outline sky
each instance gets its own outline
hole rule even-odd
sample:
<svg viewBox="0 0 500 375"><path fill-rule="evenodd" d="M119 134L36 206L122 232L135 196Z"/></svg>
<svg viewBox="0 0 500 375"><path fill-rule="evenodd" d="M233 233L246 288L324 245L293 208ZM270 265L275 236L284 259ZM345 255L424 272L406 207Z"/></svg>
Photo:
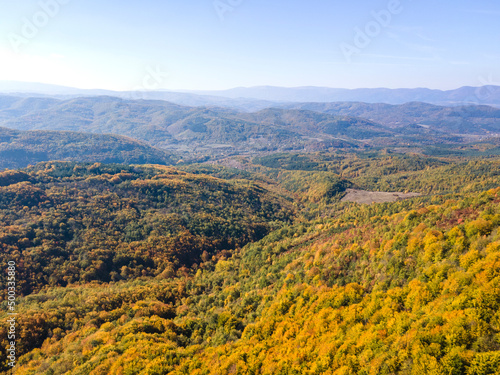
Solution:
<svg viewBox="0 0 500 375"><path fill-rule="evenodd" d="M89 89L130 90L215 90L266 85L287 87L314 86L341 88L370 88L374 87L453 89L463 86L500 85L500 2L496 0L356 0L163 0L0 0L0 80L37 82Z"/></svg>

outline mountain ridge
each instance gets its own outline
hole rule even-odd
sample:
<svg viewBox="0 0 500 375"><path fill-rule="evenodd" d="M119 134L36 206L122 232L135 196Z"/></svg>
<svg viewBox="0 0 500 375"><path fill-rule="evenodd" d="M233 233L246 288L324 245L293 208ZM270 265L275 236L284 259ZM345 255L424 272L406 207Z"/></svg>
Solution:
<svg viewBox="0 0 500 375"><path fill-rule="evenodd" d="M431 104L414 102L398 105L345 102L335 103L307 103L285 104L250 112L230 108L213 106L191 107L160 100L130 100L109 96L62 99L42 97L17 97L0 95L0 126L20 130L70 131L97 134L116 134L129 137L171 152L180 152L192 157L239 152L296 151L334 148L403 146L419 147L439 143L461 143L480 140L500 134L500 109L487 106L444 107Z"/></svg>
<svg viewBox="0 0 500 375"><path fill-rule="evenodd" d="M250 87L238 87L226 90L152 90L118 91L98 89L80 89L69 87L37 83L9 81L0 81L0 93L16 93L20 95L36 95L51 96L68 99L80 96L94 96L107 95L130 99L151 99L171 101L178 104L195 106L202 105L215 105L234 108L247 111L256 110L285 102L329 102L348 101L374 103L401 104L409 102L418 101L434 104L451 106L473 104L482 104L500 107L500 86L491 85L477 86L464 86L456 89L446 90L423 88L400 88L396 89L382 88L367 88L347 89L311 86L293 87L262 86Z"/></svg>

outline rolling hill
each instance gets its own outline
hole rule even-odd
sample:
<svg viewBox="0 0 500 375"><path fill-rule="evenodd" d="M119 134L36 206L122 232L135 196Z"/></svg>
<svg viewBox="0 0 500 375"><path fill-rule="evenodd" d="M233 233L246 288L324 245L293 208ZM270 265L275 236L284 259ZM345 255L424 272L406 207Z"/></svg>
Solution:
<svg viewBox="0 0 500 375"><path fill-rule="evenodd" d="M323 154L280 155L250 162L246 173L215 166L189 165L190 173L173 167L62 163L44 163L27 169L0 173L0 255L4 262L15 260L19 293L16 306L17 374L269 374L463 374L496 375L500 365L499 322L500 314L500 218L499 159L462 159L380 155L372 158ZM408 200L368 205L340 201L349 180L361 188L411 190L423 194ZM6 358L9 317L4 309L0 312L1 372L11 374ZM226 180L206 174L234 176Z"/></svg>
<svg viewBox="0 0 500 375"><path fill-rule="evenodd" d="M174 164L178 159L167 152L157 149L146 144L124 136L99 134L93 134L64 131L47 131L43 130L31 131L21 131L0 127L0 169L11 168L20 168L43 161L58 160L88 162L121 163L137 164L139 163Z"/></svg>
<svg viewBox="0 0 500 375"><path fill-rule="evenodd" d="M346 115L358 117L378 122L392 129L404 128L413 125L431 129L442 132L462 134L473 134L484 135L492 133L500 134L500 109L487 106L467 106L445 107L419 102L413 102L399 105L362 103L358 102L339 102L335 103L303 103L282 105L283 108L307 110L334 115Z"/></svg>
<svg viewBox="0 0 500 375"><path fill-rule="evenodd" d="M0 126L24 131L33 130L69 131L98 134L114 134L130 137L168 151L181 153L183 158L196 158L235 153L302 150L322 150L334 148L385 147L414 147L446 143L457 144L474 141L500 134L500 109L484 106L446 107L416 102L399 105L359 103L307 103L285 104L280 108L268 108L253 112L240 112L233 109L214 107L187 107L160 100L127 100L110 96L84 97L65 100L51 98L0 96Z"/></svg>
<svg viewBox="0 0 500 375"><path fill-rule="evenodd" d="M110 133L123 135L147 142L153 146L181 151L206 150L221 148L229 148L241 151L284 149L303 149L306 145L333 139L340 136L352 140L368 138L369 134L362 134L367 129L374 135L392 135L391 131L378 124L349 116L338 116L316 113L309 111L264 110L253 114L241 113L233 110L214 107L185 107L163 101L126 100L112 97L90 97L65 100L46 98L26 98L0 97L0 125L13 129L26 130L64 130L93 133ZM311 125L317 121L321 122L311 128ZM278 122L277 112L282 112ZM308 123L301 123L302 119Z"/></svg>

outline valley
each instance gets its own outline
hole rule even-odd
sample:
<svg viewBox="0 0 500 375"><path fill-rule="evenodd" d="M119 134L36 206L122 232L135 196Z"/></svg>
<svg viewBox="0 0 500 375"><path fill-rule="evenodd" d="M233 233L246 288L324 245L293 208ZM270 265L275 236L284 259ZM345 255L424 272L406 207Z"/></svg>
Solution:
<svg viewBox="0 0 500 375"><path fill-rule="evenodd" d="M20 286L18 330L18 374L148 373L157 374L252 372L271 374L292 369L300 373L314 369L318 373L343 370L383 373L418 371L433 366L444 371L490 374L499 364L497 336L499 272L499 205L500 159L479 157L465 161L460 158L377 154L368 158L355 153L342 155L322 153L296 154L281 153L260 157L233 157L232 167L215 164L193 164L175 167L152 165L127 166L96 163L48 162L20 170L0 173L0 239L3 261L16 261ZM382 194L384 203L362 204L345 201L354 192L365 195L364 191L375 191L368 200ZM400 201L398 191L415 191ZM0 337L7 337L3 322Z"/></svg>
<svg viewBox="0 0 500 375"><path fill-rule="evenodd" d="M490 145L496 150L500 132L500 110L494 107L482 106L445 107L416 102L397 105L360 103L303 103L281 104L254 112L241 111L237 108L207 107L189 107L158 100L130 100L107 96L85 97L64 100L55 98L0 96L0 150L3 156L0 167L22 167L42 161L69 160L139 163L149 162L172 165L181 160L188 163L222 159L236 155L266 154L272 152L321 152L389 149L399 153L410 153L416 151L424 154L446 147L456 150L482 143ZM38 146L33 140L35 136L44 140Z"/></svg>
<svg viewBox="0 0 500 375"><path fill-rule="evenodd" d="M0 277L0 375L500 375L500 43L500 1L281 1L207 0L201 1L100 1L38 0L2 2L0 17Z"/></svg>
<svg viewBox="0 0 500 375"><path fill-rule="evenodd" d="M500 155L498 110L492 107L441 107L420 102L397 105L356 103L296 103L249 112L219 107L187 107L163 101L134 101L111 97L65 99L5 96L0 99L0 255L3 264L16 263L17 290L16 347L16 374L276 374L280 373L347 374L439 373L444 374L494 374L499 365L500 257ZM2 358L7 358L7 290L1 290L0 337ZM8 362L0 362L1 373L10 373ZM4 286L8 274L1 274L0 281Z"/></svg>

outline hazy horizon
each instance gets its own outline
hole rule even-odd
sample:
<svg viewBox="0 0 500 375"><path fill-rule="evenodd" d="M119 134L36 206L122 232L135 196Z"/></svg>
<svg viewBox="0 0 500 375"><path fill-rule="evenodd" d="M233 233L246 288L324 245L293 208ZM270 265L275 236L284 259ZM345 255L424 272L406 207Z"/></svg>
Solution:
<svg viewBox="0 0 500 375"><path fill-rule="evenodd" d="M262 85L255 85L253 86L239 86L217 89L185 89L181 88L177 89L165 89L161 88L150 90L151 91L166 91L192 93L214 92L217 91L228 91L238 89L276 88L285 89L302 89L311 88L335 90L369 90L373 89L402 90L419 90L448 91L452 91L467 87L476 88L480 88L489 85L465 86L459 86L448 89L442 89L422 86L420 87L394 87L394 88L378 86L379 87L356 87L352 88L340 87L318 86L309 85L297 86L284 86ZM55 84L48 82L15 81L7 80L0 80L0 91L5 90L1 85L7 83L16 85L19 84L34 85L47 86L51 86L69 89L95 91L109 91L122 92L133 91L132 89L116 90L100 87L84 88L80 87ZM495 86L496 87L500 87L500 84ZM9 91L12 89L8 89L5 91ZM149 90L143 90L147 92Z"/></svg>

